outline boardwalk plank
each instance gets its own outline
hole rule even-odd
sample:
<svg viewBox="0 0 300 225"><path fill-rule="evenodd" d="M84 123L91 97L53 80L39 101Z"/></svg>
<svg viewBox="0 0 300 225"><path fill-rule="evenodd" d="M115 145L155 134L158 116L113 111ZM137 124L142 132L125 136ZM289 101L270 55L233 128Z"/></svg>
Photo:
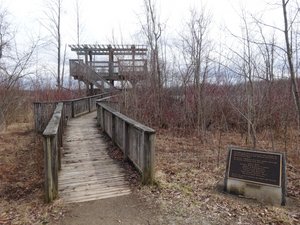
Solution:
<svg viewBox="0 0 300 225"><path fill-rule="evenodd" d="M99 182L99 179L94 179L80 180L75 183L74 184L74 180L73 180L70 182L67 181L63 183L60 183L60 189L64 189L66 187L77 186L82 186L90 184L98 183L100 182L104 184L109 184L111 182L115 182L122 181L122 182L124 181L124 177L120 176L122 177L116 177L110 178L112 177L106 178L102 178Z"/></svg>
<svg viewBox="0 0 300 225"><path fill-rule="evenodd" d="M66 199L66 201L67 203L80 202L90 201L103 199L108 198L116 197L121 196L128 195L132 192L128 191L118 191L112 192L112 191L109 193L102 193L100 196L99 193L95 194L91 194L87 196L79 196L81 197L74 196L71 198Z"/></svg>
<svg viewBox="0 0 300 225"><path fill-rule="evenodd" d="M83 177L79 180L80 179L76 179L76 176L72 177L66 178L64 180L59 182L59 185L60 187L66 185L74 184L83 182L87 182L98 181L100 178L97 176ZM124 180L124 175L119 175L120 174L116 175L103 175L101 178L102 182L107 182L107 180L120 179Z"/></svg>
<svg viewBox="0 0 300 225"><path fill-rule="evenodd" d="M65 132L62 165L62 169L59 174L59 196L67 202L81 202L120 196L130 194L130 189L125 179L125 171L119 165L119 164L109 157L106 150L107 146L102 136L98 131L96 126L95 113L91 113L75 119L70 120Z"/></svg>

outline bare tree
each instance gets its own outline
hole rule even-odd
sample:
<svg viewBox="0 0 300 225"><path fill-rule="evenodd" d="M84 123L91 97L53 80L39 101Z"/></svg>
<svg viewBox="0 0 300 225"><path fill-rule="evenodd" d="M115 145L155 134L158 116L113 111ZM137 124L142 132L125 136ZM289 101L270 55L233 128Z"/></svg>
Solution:
<svg viewBox="0 0 300 225"><path fill-rule="evenodd" d="M163 82L161 70L160 59L160 54L159 43L162 33L162 25L159 18L154 0L144 0L145 13L146 17L146 23L142 25L142 30L147 40L148 44L150 48L150 70L152 89L153 89L155 98L157 102L156 107L156 116L158 116L159 124L162 124L162 116L161 118L162 110L162 94Z"/></svg>
<svg viewBox="0 0 300 225"><path fill-rule="evenodd" d="M289 36L290 30L291 30L296 17L298 16L299 10L299 6L298 8L293 18L294 18L289 24L288 19L287 7L289 2L289 0L282 0L283 19L284 21L284 31L283 29L285 40L286 54L288 62L289 67L290 79L291 77L292 90L298 115L298 121L300 121L300 102L299 89L296 76L294 63L293 59L294 57L293 50L291 44L291 37Z"/></svg>
<svg viewBox="0 0 300 225"><path fill-rule="evenodd" d="M15 114L19 110L23 107L22 103L26 100L23 95L19 93L22 78L32 73L31 72L30 68L32 61L32 57L35 50L37 46L37 42L33 42L33 44L27 49L22 52L18 50L17 45L13 40L14 34L10 29L10 25L7 21L7 11L3 10L5 11L0 11L0 26L1 42L2 56L0 59L0 129L5 129L5 125L11 121Z"/></svg>
<svg viewBox="0 0 300 225"><path fill-rule="evenodd" d="M76 41L78 45L81 43L81 38L82 40L81 35L83 30L83 26L81 20L81 7L82 7L80 3L81 3L80 0L76 0L75 6L76 18ZM80 93L81 91L81 82L82 81L78 80L78 89ZM78 54L78 58L79 60L79 56ZM72 77L68 78L71 79L71 78Z"/></svg>
<svg viewBox="0 0 300 225"><path fill-rule="evenodd" d="M254 83L253 85L254 80L255 64L255 57L253 51L251 47L250 33L248 25L248 21L246 20L246 16L244 15L242 19L243 20L244 28L244 35L245 35L243 43L244 47L243 58L243 71L245 79L245 85L247 97L247 120L248 128L247 126L248 134L248 140L252 139L252 144L255 149L256 146L257 139L256 134L256 119L257 121L256 114L255 106L254 93Z"/></svg>
<svg viewBox="0 0 300 225"><path fill-rule="evenodd" d="M257 123L255 95L257 94L254 83L255 83L255 79L259 77L259 73L257 70L258 66L257 59L257 45L254 44L252 40L252 36L255 32L252 27L249 26L248 18L246 12L242 9L242 14L240 15L241 21L241 36L231 34L237 40L239 48L237 47L233 48L229 46L229 49L233 56L230 60L231 65L227 67L229 68L242 79L244 87L245 95L240 96L236 97L235 103L232 98L228 96L228 100L235 111L246 121L247 125L247 135L246 142L251 141L253 148L255 148L257 143L256 127Z"/></svg>
<svg viewBox="0 0 300 225"><path fill-rule="evenodd" d="M9 44L12 39L13 39L14 35L13 31L11 30L10 25L7 20L7 18L9 14L7 10L5 9L1 9L0 7L0 59L2 58L4 50L9 48Z"/></svg>
<svg viewBox="0 0 300 225"><path fill-rule="evenodd" d="M176 61L178 74L179 75L177 79L180 80L181 84L179 84L179 85L182 90L183 100L182 98L183 104L183 108L184 112L183 113L182 124L179 124L185 127L187 127L194 123L192 123L193 118L192 114L193 115L189 101L189 90L191 85L193 74L193 66L190 61L190 55L188 51L187 52L184 46L185 46L185 39L180 39L182 40L178 40L176 46L179 52L179 54L174 53L175 55L179 55L178 58L174 55L174 61Z"/></svg>
<svg viewBox="0 0 300 225"><path fill-rule="evenodd" d="M57 72L56 76L57 86L60 91L61 87L62 82L63 83L61 80L62 77L61 72L61 42L62 44L61 37L61 19L62 1L64 0L54 0L52 1L50 0L46 2L46 8L45 12L44 12L46 16L48 21L42 24L48 31L52 39L54 44L56 45L57 53Z"/></svg>
<svg viewBox="0 0 300 225"><path fill-rule="evenodd" d="M209 62L209 57L211 50L211 41L209 38L209 28L211 21L211 17L204 7L198 13L194 8L190 12L190 19L187 23L187 32L183 31L181 37L183 45L183 49L187 52L188 56L189 64L187 69L190 70L193 75L194 89L195 114L196 116L196 128L199 135L201 130L203 134L206 130L205 107L205 87L207 79Z"/></svg>
<svg viewBox="0 0 300 225"><path fill-rule="evenodd" d="M263 62L261 68L258 73L262 74L262 78L266 84L266 88L260 91L265 92L263 101L265 107L261 107L261 109L266 109L266 111L263 111L260 116L263 118L266 118L266 129L268 129L270 133L271 142L273 151L275 149L274 138L274 122L273 117L274 111L274 106L272 100L272 91L274 87L275 75L274 75L276 55L275 48L276 45L275 34L271 35L270 39L267 39L260 24L257 24L261 36L262 42L261 44L258 44L259 52L262 57Z"/></svg>
<svg viewBox="0 0 300 225"><path fill-rule="evenodd" d="M82 12L81 9L82 7L81 2L80 0L76 0L75 6L76 16L76 38L77 44L80 44L81 43L81 39L82 39L81 35L83 31L82 17L81 12Z"/></svg>

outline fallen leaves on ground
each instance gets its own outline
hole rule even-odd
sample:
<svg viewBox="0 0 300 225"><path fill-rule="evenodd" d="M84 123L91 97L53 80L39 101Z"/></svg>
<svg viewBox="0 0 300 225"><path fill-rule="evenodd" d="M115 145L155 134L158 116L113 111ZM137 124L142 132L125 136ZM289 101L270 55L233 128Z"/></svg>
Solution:
<svg viewBox="0 0 300 225"><path fill-rule="evenodd" d="M288 202L288 206L275 206L264 204L254 200L227 194L222 191L222 187L225 171L227 152L227 146L232 144L247 147L241 136L235 133L222 134L222 139L219 139L219 135L207 134L206 140L202 141L199 137L174 135L169 131L160 131L157 133L156 154L156 187L142 187L141 195L151 196L152 200L161 206L163 213L161 217L162 224L270 224L278 225L281 224L300 224L300 206L300 165L292 159L288 160L287 168L288 180L288 191L287 189ZM267 142L261 141L262 145L257 148L268 149ZM280 149L280 142L278 146Z"/></svg>
<svg viewBox="0 0 300 225"><path fill-rule="evenodd" d="M299 156L297 152L289 151L287 167L288 183L287 193L288 197L288 205L283 207L267 205L248 199L223 193L221 185L224 177L227 152L227 145L238 145L242 147L247 147L244 142L243 137L235 133L223 134L221 140L219 134L207 134L205 140L195 136L182 136L175 134L168 130L157 131L156 154L156 182L154 186L141 186L139 182L141 178L130 163L123 160L122 152L111 143L108 150L111 157L119 161L128 172L126 177L133 189L138 192L142 199L154 207L159 207L158 221L162 224L264 224L272 225L293 224L300 224L300 173ZM43 171L42 164L43 153L41 139L35 135L30 124L17 125L9 128L7 132L0 134L0 178L1 182L0 191L0 225L17 224L56 224L63 216L65 212L65 206L60 199L51 204L43 204ZM268 142L261 140L258 147L264 149L270 149ZM278 149L283 149L284 144L279 141L276 143ZM295 144L291 143L290 149L294 149Z"/></svg>
<svg viewBox="0 0 300 225"><path fill-rule="evenodd" d="M20 123L9 126L7 131L0 134L0 178L1 182L0 189L0 225L13 224L46 224L52 221L58 221L64 214L62 202L58 200L51 204L45 204L43 198L43 153L41 137L36 135L32 128L32 124L27 123L21 124Z"/></svg>

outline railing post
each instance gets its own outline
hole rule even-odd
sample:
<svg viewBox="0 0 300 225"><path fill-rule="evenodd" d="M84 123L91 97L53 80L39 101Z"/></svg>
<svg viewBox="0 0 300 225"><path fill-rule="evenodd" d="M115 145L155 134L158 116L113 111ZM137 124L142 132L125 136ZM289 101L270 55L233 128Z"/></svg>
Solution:
<svg viewBox="0 0 300 225"><path fill-rule="evenodd" d="M91 98L92 97L88 98L88 107L90 113L91 111L92 103Z"/></svg>
<svg viewBox="0 0 300 225"><path fill-rule="evenodd" d="M144 184L152 184L154 180L154 164L155 158L154 160L155 154L154 156L155 142L155 133L148 132L144 132L143 138L144 143L143 160L143 166L142 171L143 169L142 182Z"/></svg>
<svg viewBox="0 0 300 225"><path fill-rule="evenodd" d="M52 147L51 136L50 138L49 136L44 138L44 149L45 175L45 200L47 203L52 201L54 197L53 196L53 183L52 164L52 154L51 147Z"/></svg>
<svg viewBox="0 0 300 225"><path fill-rule="evenodd" d="M112 140L115 145L116 139L116 116L113 114L111 114L112 120L112 125L111 123L112 131Z"/></svg>
<svg viewBox="0 0 300 225"><path fill-rule="evenodd" d="M58 160L58 170L61 170L61 159L62 155L63 139L63 130L64 122L63 117L64 119L64 114L62 111L62 116L60 122L60 124L58 130L57 137L59 141L58 142L57 150Z"/></svg>
<svg viewBox="0 0 300 225"><path fill-rule="evenodd" d="M105 111L103 107L101 107L102 113L102 118L101 125L103 130L105 130Z"/></svg>
<svg viewBox="0 0 300 225"><path fill-rule="evenodd" d="M60 148L62 145L62 141L63 123L64 125L63 116L63 104L59 103L57 106L51 119L43 133L44 139L44 145L45 179L45 202L51 202L56 198L58 194L58 171L61 167L60 162L61 164L61 153Z"/></svg>
<svg viewBox="0 0 300 225"><path fill-rule="evenodd" d="M53 196L54 200L58 195L58 179L59 161L58 157L59 153L59 149L60 149L59 143L57 139L59 138L58 136L59 134L57 133L54 137L53 143L54 145L53 151L55 151L52 154L54 153L54 156L55 158L51 160L54 160L54 164L52 168L53 172L53 182L54 180Z"/></svg>
<svg viewBox="0 0 300 225"><path fill-rule="evenodd" d="M73 100L71 103L71 109L72 113L71 111L72 118L75 118L75 108L74 104L75 104Z"/></svg>
<svg viewBox="0 0 300 225"><path fill-rule="evenodd" d="M129 148L129 125L128 123L124 121L123 124L124 122L123 127L123 140L124 152L123 159L124 161L128 160Z"/></svg>
<svg viewBox="0 0 300 225"><path fill-rule="evenodd" d="M101 109L99 104L97 103L96 103L97 117L97 126L100 126L101 124Z"/></svg>

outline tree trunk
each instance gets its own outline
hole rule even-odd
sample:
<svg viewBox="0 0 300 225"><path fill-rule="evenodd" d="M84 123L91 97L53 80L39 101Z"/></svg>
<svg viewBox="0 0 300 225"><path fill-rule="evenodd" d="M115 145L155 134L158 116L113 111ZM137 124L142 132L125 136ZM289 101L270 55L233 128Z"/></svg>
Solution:
<svg viewBox="0 0 300 225"><path fill-rule="evenodd" d="M288 61L290 75L291 79L292 89L293 94L297 112L298 116L298 122L300 119L300 103L299 90L296 76L293 61L293 56L292 49L290 45L289 36L289 25L287 19L287 10L286 8L289 1L283 0L282 0L282 4L284 21L284 30L286 49L286 53Z"/></svg>
<svg viewBox="0 0 300 225"><path fill-rule="evenodd" d="M61 35L60 31L61 13L61 0L58 0L58 13L57 30L57 62L57 84L59 91L61 88L61 56Z"/></svg>

